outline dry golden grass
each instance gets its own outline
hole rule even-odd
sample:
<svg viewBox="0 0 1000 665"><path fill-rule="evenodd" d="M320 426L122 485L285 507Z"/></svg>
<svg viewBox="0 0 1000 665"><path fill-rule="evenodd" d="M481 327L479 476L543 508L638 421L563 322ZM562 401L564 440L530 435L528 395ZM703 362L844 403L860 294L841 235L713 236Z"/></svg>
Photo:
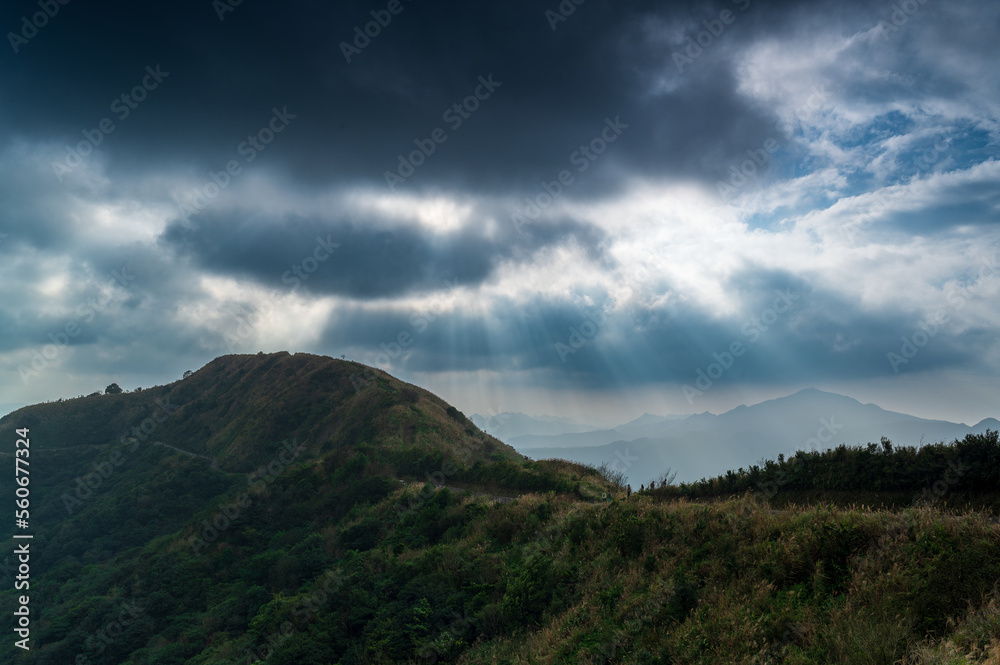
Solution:
<svg viewBox="0 0 1000 665"><path fill-rule="evenodd" d="M561 525L584 516L595 535L582 542L574 557L585 566L574 592L580 599L570 608L545 618L534 631L479 643L459 663L671 662L675 664L821 663L825 665L906 664L922 665L995 664L1000 653L1000 616L995 595L972 600L967 616L951 619L943 638L920 635L907 605L936 556L950 547L960 557L977 548L992 547L1000 560L1000 539L989 517L975 512L946 516L926 506L900 512L826 506L793 506L773 511L747 497L711 503L677 500L662 502L641 495L628 502L592 505L554 500L552 520ZM698 580L697 605L682 621L664 621L658 609L673 592L675 574L682 571ZM647 526L639 557L624 558L610 547L610 535L630 515ZM531 494L516 504L495 512L494 519L510 518L517 524L529 519L545 498ZM846 537L855 537L855 546L837 562L822 561L824 549ZM838 566L845 570L842 587L830 587ZM603 594L620 588L619 600L609 605ZM558 556L570 556L564 547Z"/></svg>

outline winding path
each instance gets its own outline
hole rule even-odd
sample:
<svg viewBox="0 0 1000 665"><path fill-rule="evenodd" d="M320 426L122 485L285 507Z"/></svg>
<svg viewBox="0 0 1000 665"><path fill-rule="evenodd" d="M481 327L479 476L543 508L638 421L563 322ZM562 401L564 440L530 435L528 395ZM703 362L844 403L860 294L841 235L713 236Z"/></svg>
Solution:
<svg viewBox="0 0 1000 665"><path fill-rule="evenodd" d="M183 450L174 446L158 441L154 441L152 445L160 445L190 456L203 459L210 461L212 470L218 471L219 468L216 460L207 456L198 454L188 451Z"/></svg>

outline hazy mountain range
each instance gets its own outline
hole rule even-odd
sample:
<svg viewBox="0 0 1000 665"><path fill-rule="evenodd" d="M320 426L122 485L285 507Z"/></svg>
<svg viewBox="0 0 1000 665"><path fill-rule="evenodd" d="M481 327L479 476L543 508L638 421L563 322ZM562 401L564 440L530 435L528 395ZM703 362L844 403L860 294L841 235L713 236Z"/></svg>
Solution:
<svg viewBox="0 0 1000 665"><path fill-rule="evenodd" d="M521 413L504 412L493 416L474 414L470 416L470 420L478 427L484 431L501 440L553 436L591 432L598 429L590 425L578 422L568 418L549 416L531 416Z"/></svg>
<svg viewBox="0 0 1000 665"><path fill-rule="evenodd" d="M999 420L990 417L972 426L894 412L842 395L808 388L791 395L750 406L743 405L719 415L708 413L661 416L648 414L611 429L588 429L583 423L549 417L535 418L518 413L486 417L475 413L470 419L478 426L533 459L557 457L590 464L606 462L625 472L634 485L650 481L668 468L677 472L677 482L693 481L798 450L824 449L842 444L863 445L886 437L900 446L952 441L967 434L1000 428Z"/></svg>

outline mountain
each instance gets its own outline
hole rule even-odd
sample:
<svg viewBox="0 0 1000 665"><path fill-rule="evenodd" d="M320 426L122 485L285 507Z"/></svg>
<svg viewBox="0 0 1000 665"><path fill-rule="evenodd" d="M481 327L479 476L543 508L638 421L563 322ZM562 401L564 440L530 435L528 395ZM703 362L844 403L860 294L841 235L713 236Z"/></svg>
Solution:
<svg viewBox="0 0 1000 665"><path fill-rule="evenodd" d="M0 405L0 417L1 417L27 405L21 403L5 403Z"/></svg>
<svg viewBox="0 0 1000 665"><path fill-rule="evenodd" d="M467 438L474 459L484 459L487 453L496 451L517 458L513 449L477 431L466 418L432 394L362 365L305 354L284 354L221 357L182 381L133 393L101 395L36 405L19 410L0 419L0 436L12 438L15 427L31 427L36 449L44 453L51 447L79 451L116 442L123 443L159 440L215 460L223 471L247 472L267 462L275 444L290 439L300 440L316 455L344 446L363 443L436 448L453 452L456 440Z"/></svg>
<svg viewBox="0 0 1000 665"><path fill-rule="evenodd" d="M988 593L1000 575L1000 535L983 509L948 517L930 506L901 512L767 504L767 497L724 498L721 484L699 488L719 495L701 503L691 488L671 487L627 497L613 475L565 461L532 462L475 427L461 412L430 393L363 365L309 354L222 356L183 380L150 389L28 406L0 419L0 496L23 496L26 540L14 540L14 519L0 521L0 536L14 544L0 555L0 605L19 622L0 645L0 662L34 665L387 665L392 663L609 662L635 663L886 662L941 663L943 654L1000 653L1000 642L990 643L1000 622L1000 603ZM946 482L952 506L1000 504L982 488L996 488L1000 448L995 436L931 451L913 469L882 453L851 479L883 478L904 497L964 458L975 468ZM799 466L797 483L818 476ZM987 663L976 654L963 662Z"/></svg>
<svg viewBox="0 0 1000 665"><path fill-rule="evenodd" d="M501 440L513 439L526 435L535 435L550 436L591 431L594 427L565 418L549 416L530 416L517 412L505 412L492 416L474 414L470 416L470 420L483 431Z"/></svg>
<svg viewBox="0 0 1000 665"><path fill-rule="evenodd" d="M472 487L491 500L508 501L528 491L556 491L595 498L610 486L592 470L565 463L536 464L477 428L463 414L434 395L365 365L306 354L274 354L222 356L181 381L134 392L91 396L24 407L0 419L0 439L11 444L0 450L0 495L15 497L14 441L25 438L30 484L31 573L35 650L23 658L9 639L0 646L0 662L42 663L183 663L203 652L207 662L227 662L210 645L238 636L246 647L258 640L250 622L278 592L292 592L351 550L366 550L394 520L436 515L452 503L434 486ZM419 549L461 522L452 511L421 524L399 547ZM122 605L139 607L143 615L112 645L94 641ZM13 578L19 564L9 551L0 557L0 600L5 608L14 606ZM16 529L12 519L0 525L0 536L10 539ZM386 514L376 520L373 504Z"/></svg>
<svg viewBox="0 0 1000 665"><path fill-rule="evenodd" d="M647 427L660 425L689 418L689 415L677 415L659 416L646 413L641 416L616 428L617 431L623 431L640 430Z"/></svg>
<svg viewBox="0 0 1000 665"><path fill-rule="evenodd" d="M180 382L129 393L100 395L27 406L0 419L0 441L15 442L22 428L30 429L30 452L36 495L30 510L35 523L60 535L60 547L47 547L33 560L36 566L49 568L68 555L85 562L111 556L152 539L195 529L191 518L222 497L263 479L270 487L279 471L300 467L320 473L360 459L382 473L360 474L349 483L348 495L381 497L401 480L423 478L425 473L440 474L442 467L469 468L486 461L519 463L525 459L508 446L476 429L461 413L432 394L363 365L306 354L279 354L222 356ZM5 469L0 485L3 496L13 496L13 453L7 448L0 453ZM103 525L128 525L127 529L107 533ZM13 524L0 525L0 535L11 535ZM305 483L322 495L311 478Z"/></svg>
<svg viewBox="0 0 1000 665"><path fill-rule="evenodd" d="M998 420L988 418L975 426L925 419L885 410L873 404L863 404L852 398L815 389L806 389L791 395L750 406L740 406L719 415L707 413L671 418L644 417L613 429L555 436L524 436L507 439L508 443L534 459L557 457L589 464L617 464L633 484L648 482L668 468L677 472L677 482L690 481L721 474L726 471L799 450L824 449L842 444L861 445L887 438L899 444L916 445L961 439L966 435L997 428Z"/></svg>

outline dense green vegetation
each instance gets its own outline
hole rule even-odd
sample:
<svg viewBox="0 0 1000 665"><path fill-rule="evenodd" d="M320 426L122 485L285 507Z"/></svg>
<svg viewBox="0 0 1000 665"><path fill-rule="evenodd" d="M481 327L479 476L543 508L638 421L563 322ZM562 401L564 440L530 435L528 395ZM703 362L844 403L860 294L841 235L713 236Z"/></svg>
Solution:
<svg viewBox="0 0 1000 665"><path fill-rule="evenodd" d="M987 495L996 487L997 434L927 449L847 449L770 463L699 484L661 488L623 500L613 474L562 461L531 462L471 426L461 413L423 391L357 365L308 355L228 356L170 386L31 407L0 420L0 438L10 441L14 427L32 426L33 511L33 650L24 654L7 639L0 643L0 662L64 665L257 663L307 665L382 663L902 663L1000 663L1000 535L992 511L940 511L941 497L892 510L841 507L813 500L797 507L778 500L793 493L865 490L912 493L943 478L949 462L968 466L944 494ZM130 433L166 399L182 405L143 439ZM834 476L848 467L870 482L838 487ZM101 483L80 499L77 479L97 473ZM4 455L0 492L12 493L10 455ZM0 604L14 605L7 569ZM356 389L358 371L374 377Z"/></svg>
<svg viewBox="0 0 1000 665"><path fill-rule="evenodd" d="M657 487L654 494L661 496L682 496L692 499L741 495L748 492L775 505L782 505L795 500L836 500L844 504L870 502L892 506L915 504L961 507L969 504L981 507L1000 507L1000 442L997 431L988 431L984 434L971 434L951 444L938 443L921 447L895 446L884 437L880 444L869 443L866 447L841 445L825 451L799 451L787 459L767 460L748 469L739 469L715 478L668 488Z"/></svg>

